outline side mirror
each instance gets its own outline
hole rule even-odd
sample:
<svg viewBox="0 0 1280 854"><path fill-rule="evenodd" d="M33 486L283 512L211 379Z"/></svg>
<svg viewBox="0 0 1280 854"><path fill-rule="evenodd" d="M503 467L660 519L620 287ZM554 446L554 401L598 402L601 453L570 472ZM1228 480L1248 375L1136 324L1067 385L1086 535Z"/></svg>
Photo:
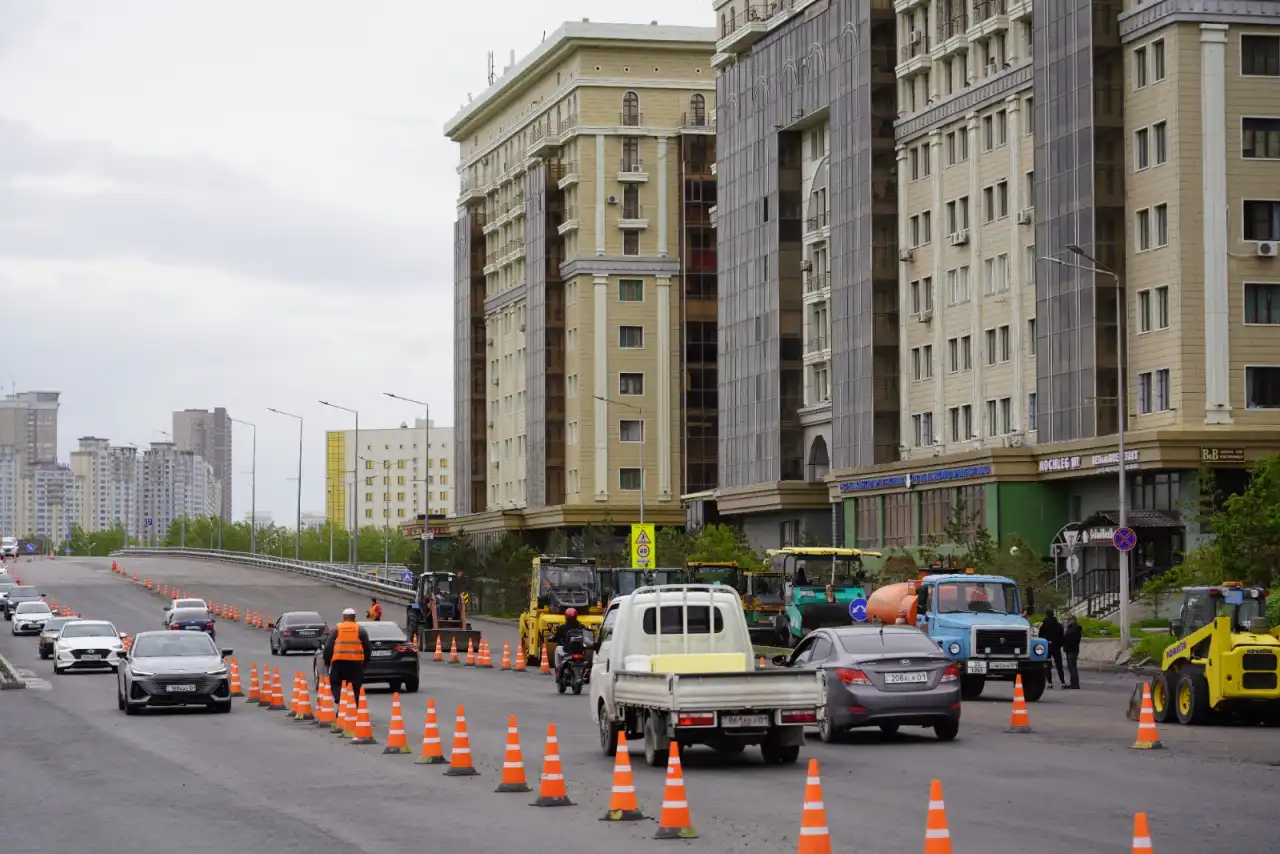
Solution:
<svg viewBox="0 0 1280 854"><path fill-rule="evenodd" d="M119 636L123 641L123 639L127 639L129 637L129 633L125 632L119 632Z"/></svg>
<svg viewBox="0 0 1280 854"><path fill-rule="evenodd" d="M918 589L916 597L918 612L923 612L927 610L928 604L928 588L923 586Z"/></svg>
<svg viewBox="0 0 1280 854"><path fill-rule="evenodd" d="M224 658L230 657L234 654L234 650L229 648L225 648L221 650L221 656Z"/></svg>
<svg viewBox="0 0 1280 854"><path fill-rule="evenodd" d="M780 654L772 657L771 661L773 665L781 667L786 667L790 665L790 656L784 654Z"/></svg>
<svg viewBox="0 0 1280 854"><path fill-rule="evenodd" d="M1171 619L1169 625L1171 634L1175 637L1181 637L1183 625L1181 619Z"/></svg>

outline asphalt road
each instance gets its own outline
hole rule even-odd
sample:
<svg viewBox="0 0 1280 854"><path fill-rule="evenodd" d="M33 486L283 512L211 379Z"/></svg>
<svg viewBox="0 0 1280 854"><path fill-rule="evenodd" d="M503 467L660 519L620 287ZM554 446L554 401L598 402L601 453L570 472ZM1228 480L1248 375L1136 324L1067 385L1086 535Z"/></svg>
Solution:
<svg viewBox="0 0 1280 854"><path fill-rule="evenodd" d="M612 764L599 752L586 698L558 695L547 677L455 668L424 661L423 691L403 698L411 747L417 752L427 696L436 698L447 741L453 708L464 702L479 778L450 778L407 757L383 756L381 746L358 747L273 713L238 704L229 717L182 711L126 717L115 709L113 676L82 674L55 677L35 653L35 640L2 633L0 653L34 677L30 690L0 692L0 838L7 853L129 850L133 852L310 852L337 844L352 852L396 852L424 847L481 854L539 847L578 850L642 851L654 848L654 823L604 824ZM696 749L685 754L688 799L700 838L683 844L708 851L777 852L795 849L804 789L805 757L819 758L834 850L897 854L921 850L930 778L942 779L956 850L1006 854L1129 851L1133 811L1148 811L1158 854L1198 854L1215 848L1263 849L1275 844L1274 793L1280 786L1280 730L1163 727L1164 751L1130 751L1136 726L1123 718L1131 680L1106 674L1087 674L1084 691L1051 693L1031 707L1032 735L1007 735L1009 689L1001 685L981 701L966 703L960 738L949 745L909 734L885 741L878 732L855 735L839 746L811 740L796 767L763 767L755 750L729 759ZM268 612L314 608L336 619L343 607L366 608L364 596L292 576L191 560L132 559L128 569L202 596ZM129 633L160 627L159 599L109 573L107 559L64 559L19 565L23 578L88 616L110 619ZM555 721L573 808L536 809L529 795L494 795L501 769L506 718L518 713L525 761L535 787L547 724ZM246 674L252 662L309 671L310 657L270 658L265 633L225 621L219 625L219 645L233 648ZM658 815L663 772L636 765L636 784L645 814ZM390 695L370 692L371 710L379 740L385 740ZM488 624L485 634L496 649L515 636L512 627Z"/></svg>

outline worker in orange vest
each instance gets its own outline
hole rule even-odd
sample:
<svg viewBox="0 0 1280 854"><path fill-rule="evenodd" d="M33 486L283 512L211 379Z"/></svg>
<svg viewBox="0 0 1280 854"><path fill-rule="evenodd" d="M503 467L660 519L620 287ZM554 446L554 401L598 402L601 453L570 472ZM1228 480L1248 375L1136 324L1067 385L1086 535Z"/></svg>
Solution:
<svg viewBox="0 0 1280 854"><path fill-rule="evenodd" d="M382 620L382 608L375 598L371 597L371 607L369 608L366 616L368 620L377 622Z"/></svg>
<svg viewBox="0 0 1280 854"><path fill-rule="evenodd" d="M329 671L330 686L335 704L339 702L342 683L350 684L357 697L363 683L365 667L370 657L371 647L368 632L356 622L356 613L354 609L348 608L343 611L342 620L335 629L328 634L323 651L323 660Z"/></svg>

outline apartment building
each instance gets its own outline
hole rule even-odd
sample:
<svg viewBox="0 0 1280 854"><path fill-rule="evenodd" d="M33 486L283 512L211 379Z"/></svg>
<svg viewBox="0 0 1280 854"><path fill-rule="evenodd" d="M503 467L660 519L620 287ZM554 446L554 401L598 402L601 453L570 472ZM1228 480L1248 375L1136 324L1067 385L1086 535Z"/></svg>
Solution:
<svg viewBox="0 0 1280 854"><path fill-rule="evenodd" d="M681 491L710 489L717 483L716 252L710 214L714 204L714 73L710 63L716 33L709 28L591 23L566 23L519 63L515 62L446 124L445 134L459 145L461 186L455 235L455 410L459 452L456 508L460 526L481 535L511 528L546 530L601 521L679 523Z"/></svg>
<svg viewBox="0 0 1280 854"><path fill-rule="evenodd" d="M0 445L9 445L18 448L21 465L30 469L42 464L57 463L57 427L60 392L52 391L13 392L0 401Z"/></svg>
<svg viewBox="0 0 1280 854"><path fill-rule="evenodd" d="M110 447L109 440L95 437L81 437L79 441L79 449L70 454L70 466L73 476L76 512L74 523L86 532L95 532L111 528L116 520L111 515L111 482Z"/></svg>
<svg viewBox="0 0 1280 854"><path fill-rule="evenodd" d="M326 518L341 529L370 526L397 526L422 514L452 515L457 487L453 428L438 426L432 421L417 418L414 424L403 423L397 428L353 431L328 431L326 446Z"/></svg>
<svg viewBox="0 0 1280 854"><path fill-rule="evenodd" d="M23 467L19 483L19 507L18 530L23 532L17 536L41 538L59 543L69 538L75 521L77 511L74 478L69 465L56 463L40 463L33 467Z"/></svg>
<svg viewBox="0 0 1280 854"><path fill-rule="evenodd" d="M143 460L134 446L113 446L108 448L108 489L106 499L109 507L108 518L108 528L119 524L123 526L127 537L140 538L145 534L142 514L142 502ZM216 501L214 506L221 506Z"/></svg>
<svg viewBox="0 0 1280 854"><path fill-rule="evenodd" d="M152 442L150 448L143 452L141 490L142 538L149 542L158 542L165 537L172 522L185 518L205 518L215 516L218 512L221 493L211 465L194 452L180 450L174 442Z"/></svg>
<svg viewBox="0 0 1280 854"><path fill-rule="evenodd" d="M14 445L0 445L0 536L21 536L20 519L24 514L19 510L22 499L22 487L19 474L20 466L20 453Z"/></svg>
<svg viewBox="0 0 1280 854"><path fill-rule="evenodd" d="M212 410L190 409L172 412L172 437L178 449L195 453L211 464L214 476L221 485L217 515L224 519L233 519L232 497L234 476L233 463L233 441L232 420L225 408L217 407Z"/></svg>

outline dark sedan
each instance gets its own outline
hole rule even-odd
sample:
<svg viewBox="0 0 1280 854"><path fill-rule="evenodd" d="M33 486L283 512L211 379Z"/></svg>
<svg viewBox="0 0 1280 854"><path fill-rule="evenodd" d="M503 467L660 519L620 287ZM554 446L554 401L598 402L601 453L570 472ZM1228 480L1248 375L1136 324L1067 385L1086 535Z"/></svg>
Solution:
<svg viewBox="0 0 1280 854"><path fill-rule="evenodd" d="M312 611L283 612L271 624L270 646L272 655L285 655L294 651L314 651L322 648L328 624L319 613Z"/></svg>
<svg viewBox="0 0 1280 854"><path fill-rule="evenodd" d="M807 636L790 656L776 656L775 665L827 671L827 709L819 731L824 742L836 741L842 732L852 728L878 726L887 736L897 732L900 726L932 727L940 740L951 741L958 733L961 710L960 680L957 666L925 635L911 626L861 626L820 629Z"/></svg>
<svg viewBox="0 0 1280 854"><path fill-rule="evenodd" d="M166 616L165 624L168 629L175 631L204 631L212 638L216 639L215 622L212 615L207 610L200 608L175 609Z"/></svg>
<svg viewBox="0 0 1280 854"><path fill-rule="evenodd" d="M358 623L369 635L371 650L370 658L365 667L364 684L387 684L391 691L417 692L419 688L419 658L417 649L398 624L388 621ZM316 683L320 674L328 674L323 659L323 647L316 652L313 661L313 676Z"/></svg>
<svg viewBox="0 0 1280 854"><path fill-rule="evenodd" d="M63 626L70 622L81 619L77 617L53 617L46 622L39 636L38 643L38 651L41 659L47 659L52 657L56 640Z"/></svg>
<svg viewBox="0 0 1280 854"><path fill-rule="evenodd" d="M11 621L16 607L23 602L40 601L43 597L36 587L23 585L17 585L10 588L6 597L3 601L5 619Z"/></svg>

